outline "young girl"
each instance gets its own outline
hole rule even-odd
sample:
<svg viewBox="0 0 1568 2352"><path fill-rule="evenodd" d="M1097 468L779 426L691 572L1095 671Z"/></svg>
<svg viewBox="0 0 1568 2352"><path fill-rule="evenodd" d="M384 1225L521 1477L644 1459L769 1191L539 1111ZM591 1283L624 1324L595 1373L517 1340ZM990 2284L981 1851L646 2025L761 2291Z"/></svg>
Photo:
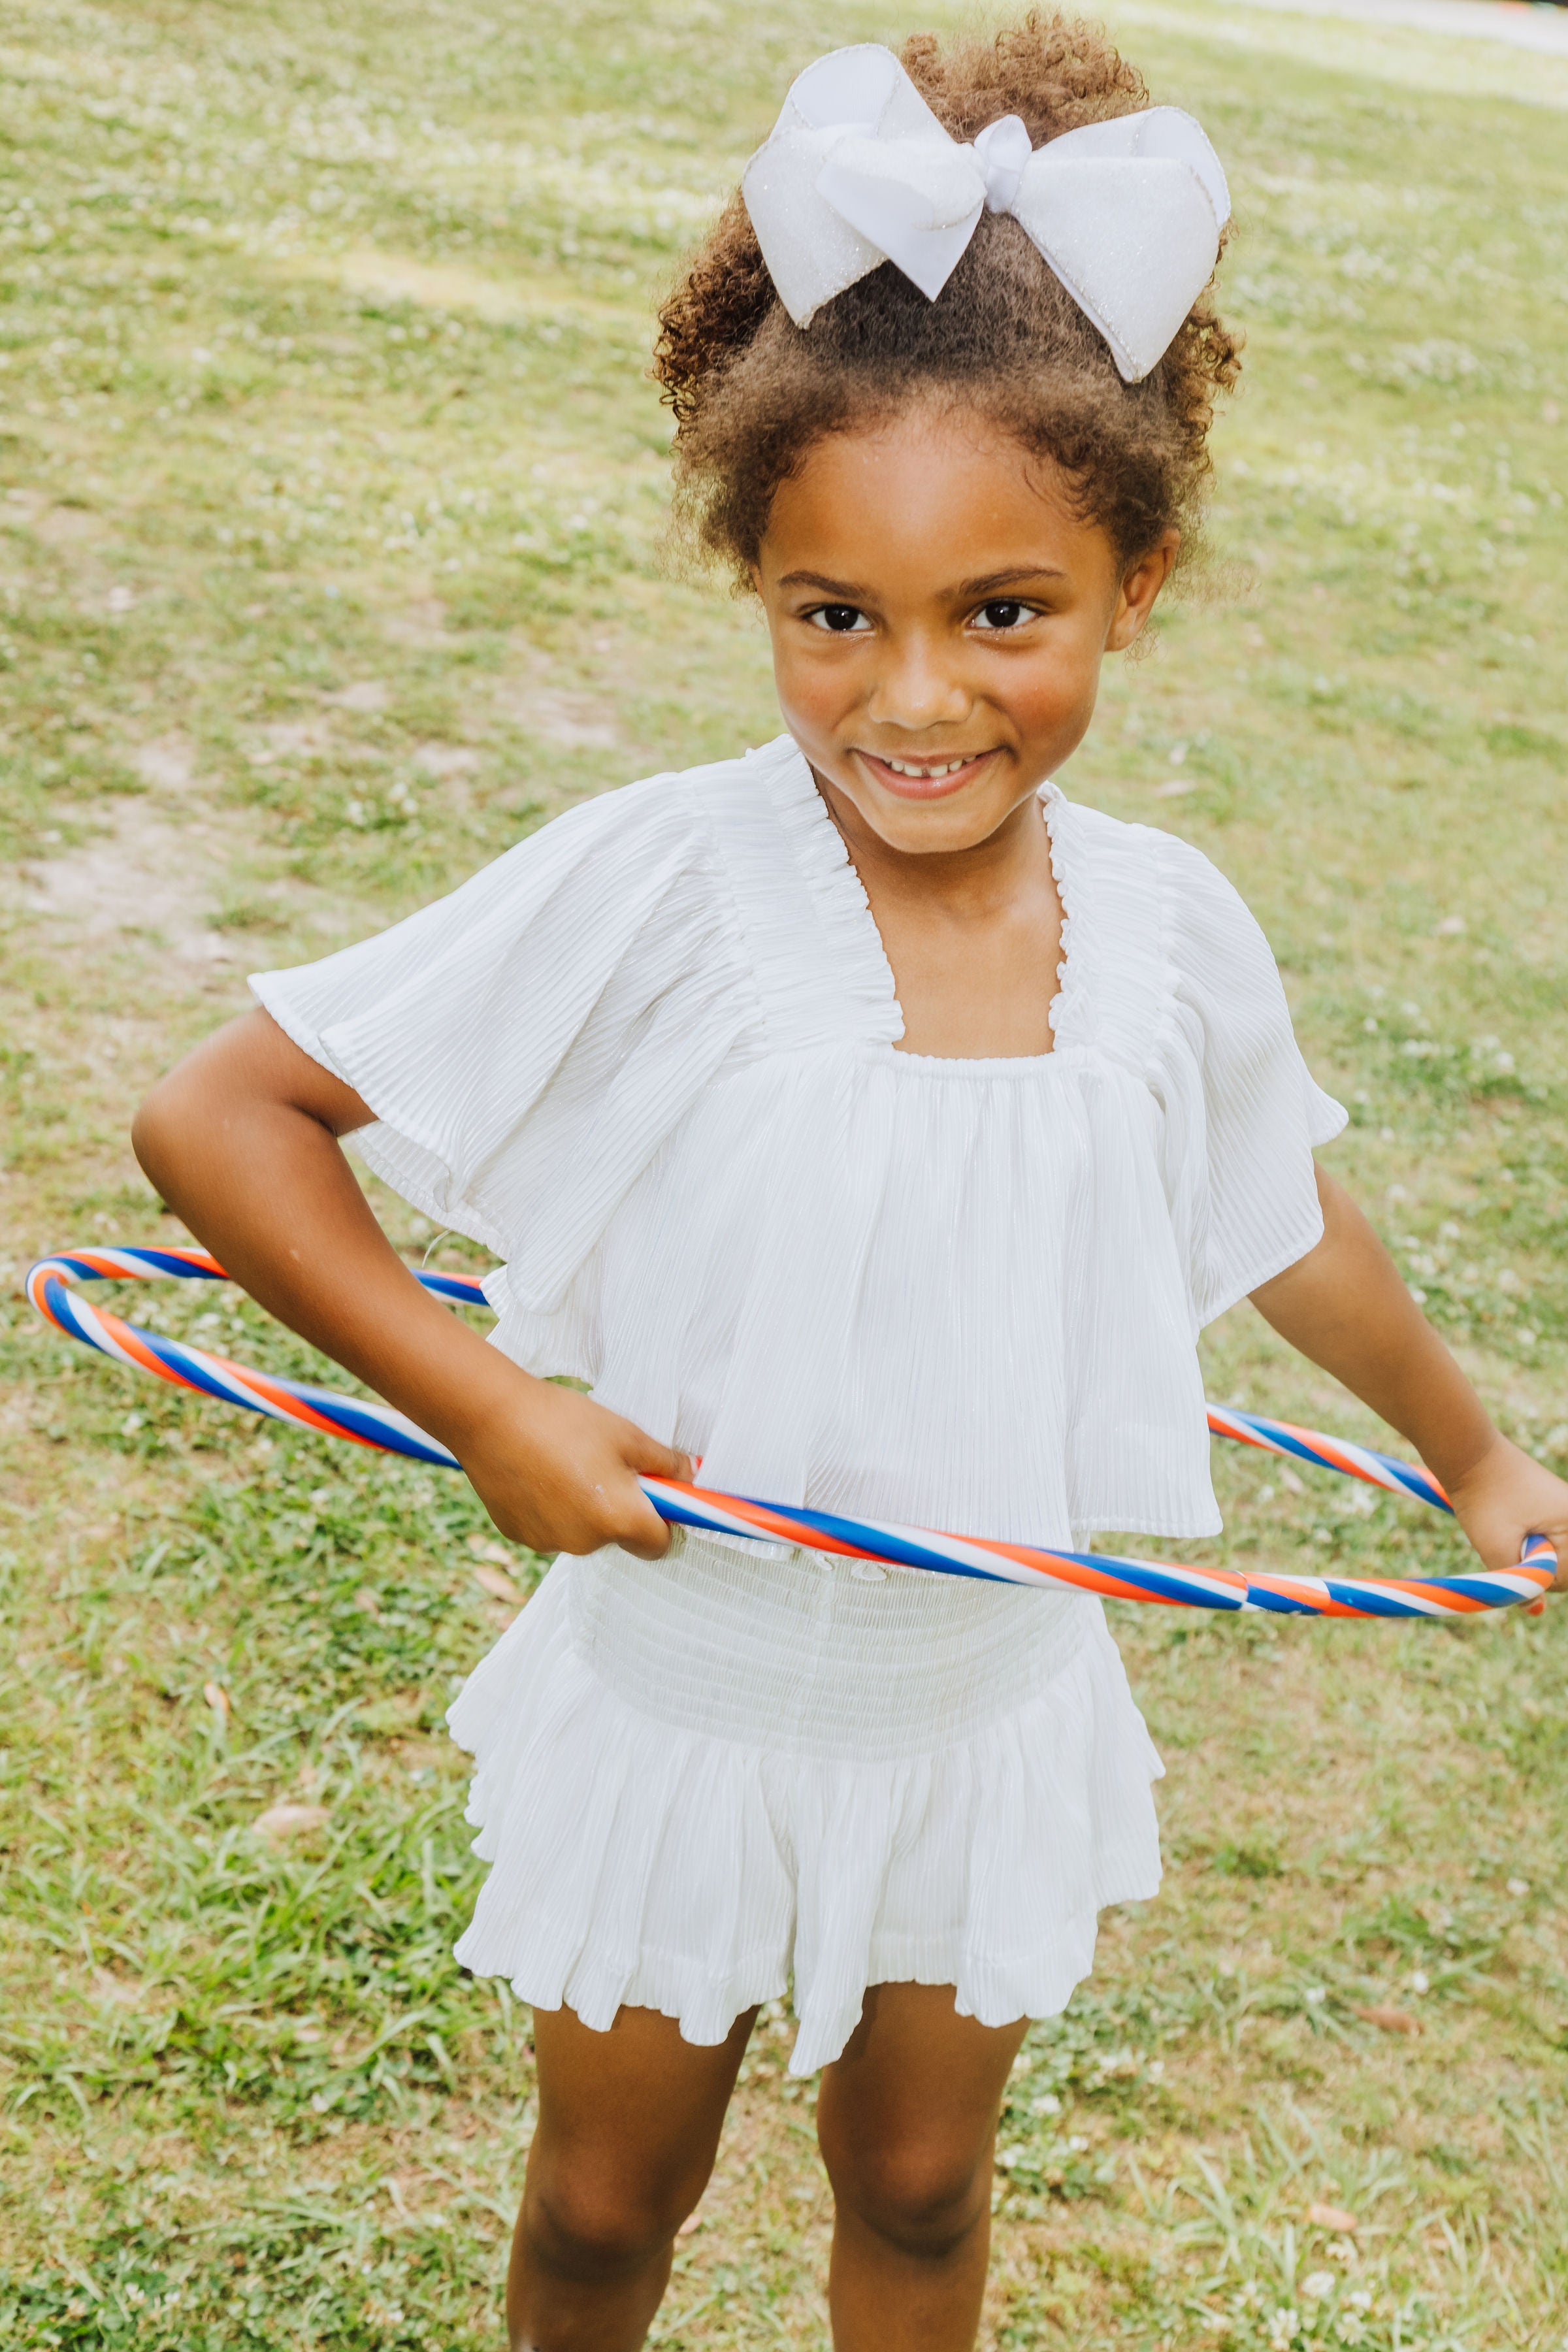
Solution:
<svg viewBox="0 0 1568 2352"><path fill-rule="evenodd" d="M1268 945L1229 883L1182 840L1070 803L1049 781L1089 726L1102 658L1136 640L1194 523L1213 402L1238 364L1206 291L1229 207L1214 151L1089 28L1035 18L993 43L845 51L810 68L664 316L659 354L687 517L764 608L786 732L758 752L610 792L552 823L444 901L342 955L253 982L261 1006L189 1057L142 1111L136 1146L156 1186L256 1297L450 1445L507 1537L561 1558L451 1709L489 1875L458 1956L533 2004L541 2103L510 2273L512 2345L613 2352L641 2343L667 2281L674 2232L700 2199L757 2007L791 1986L837 2207L829 2297L840 2352L942 2352L973 2342L985 2271L993 2126L1027 2020L1058 2012L1090 1966L1100 1907L1157 1891L1156 1759L1097 1603L692 1536L672 1540L637 1484L640 1471L765 1498L1064 1547L1109 1529L1190 1538L1216 1530L1195 1334L1241 1297L1401 1431L1447 1485L1476 1549L1500 1568L1540 1529L1568 1557L1568 1489L1500 1438L1355 1207L1311 1160L1344 1120L1306 1073ZM336 1140L346 1132L406 1199L497 1253L490 1345L421 1293L379 1232Z"/></svg>

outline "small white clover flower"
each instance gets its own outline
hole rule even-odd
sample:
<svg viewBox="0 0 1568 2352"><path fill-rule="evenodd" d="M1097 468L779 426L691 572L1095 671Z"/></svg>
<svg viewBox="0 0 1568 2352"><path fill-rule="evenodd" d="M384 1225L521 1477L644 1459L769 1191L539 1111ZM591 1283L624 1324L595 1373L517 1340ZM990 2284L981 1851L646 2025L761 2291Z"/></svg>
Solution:
<svg viewBox="0 0 1568 2352"><path fill-rule="evenodd" d="M1320 2300L1332 2291L1336 2283L1333 2273L1323 2269L1309 2274L1301 2283L1300 2291L1302 2296L1310 2300Z"/></svg>

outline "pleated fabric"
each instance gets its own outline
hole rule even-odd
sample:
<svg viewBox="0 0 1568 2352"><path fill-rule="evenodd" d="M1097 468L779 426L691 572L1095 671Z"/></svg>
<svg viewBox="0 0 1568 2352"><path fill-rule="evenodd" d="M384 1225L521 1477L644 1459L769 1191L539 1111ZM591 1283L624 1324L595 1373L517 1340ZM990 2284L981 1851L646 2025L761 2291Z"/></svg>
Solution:
<svg viewBox="0 0 1568 2352"><path fill-rule="evenodd" d="M585 1380L602 1402L702 1458L705 1483L759 1496L1043 1544L1081 1543L1097 1529L1192 1537L1218 1529L1194 1339L1203 1324L1312 1248L1322 1233L1310 1153L1345 1123L1304 1067L1268 945L1230 884L1190 845L1042 793L1066 925L1049 1055L957 1061L905 1054L895 986L863 888L797 747L784 738L745 759L649 780L583 804L401 926L311 966L255 977L255 993L298 1045L358 1090L377 1118L357 1139L369 1164L425 1213L494 1249L495 1344L530 1370ZM1159 1870L1148 1780L1159 1769L1096 1608L918 1577L858 1582L802 1554L740 1555L688 1542L663 1563L563 1561L455 1706L453 1731L477 1756L473 1816L492 1870L459 1957L542 2007L566 2000L593 2024L634 2000L678 2016L689 2039L719 2040L739 2009L795 1980L802 2068L833 2056L880 1976L957 1984L960 2005L989 2021L1055 2010L1089 1965L1098 1906L1152 1890Z"/></svg>
<svg viewBox="0 0 1568 2352"><path fill-rule="evenodd" d="M761 1561L689 1533L654 1565L612 1550L556 1563L528 1608L470 1678L449 1713L454 1737L478 1759L468 1815L490 1873L456 1957L478 1975L503 1975L536 2007L569 2006L592 2028L607 2029L623 2003L661 2010L692 2043L718 2043L742 2009L793 1989L799 2028L790 2067L805 2074L837 2057L859 2018L866 1986L889 1979L954 1985L958 2010L993 2026L1059 2011L1091 1964L1099 1908L1157 1892L1161 1868L1150 1781L1162 1771L1096 1601L962 1584L914 1571L858 1576L847 1564L794 1551Z"/></svg>

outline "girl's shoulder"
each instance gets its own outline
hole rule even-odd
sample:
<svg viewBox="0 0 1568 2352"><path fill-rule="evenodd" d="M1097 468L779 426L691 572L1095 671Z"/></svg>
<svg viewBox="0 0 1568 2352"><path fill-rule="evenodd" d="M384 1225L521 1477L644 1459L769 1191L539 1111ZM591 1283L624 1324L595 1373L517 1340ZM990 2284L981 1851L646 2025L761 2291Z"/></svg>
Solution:
<svg viewBox="0 0 1568 2352"><path fill-rule="evenodd" d="M618 912L632 918L654 893L674 889L684 899L709 898L718 907L752 906L772 888L787 893L803 849L803 801L817 802L808 769L793 740L785 737L728 759L663 772L601 790L542 824L464 886L472 898L489 895L499 901L535 901L564 892L569 899L588 895L602 920L614 924Z"/></svg>
<svg viewBox="0 0 1568 2352"><path fill-rule="evenodd" d="M1278 968L1263 930L1237 888L1206 853L1177 835L1068 799L1052 790L1047 803L1058 883L1074 945L1099 966L1114 957L1122 964L1125 989L1140 983L1153 1003L1196 992L1217 1005L1229 997L1240 1012L1260 989L1271 1006L1283 996Z"/></svg>
<svg viewBox="0 0 1568 2352"><path fill-rule="evenodd" d="M1047 793L1047 812L1058 849L1064 834L1076 852L1095 868L1096 878L1119 885L1125 893L1143 893L1151 906L1173 898L1207 911L1212 919L1255 921L1243 898L1217 864L1194 844L1180 835L1140 821L1119 818L1089 804L1068 799L1052 787Z"/></svg>
<svg viewBox="0 0 1568 2352"><path fill-rule="evenodd" d="M516 846L522 851L531 844L563 843L586 835L607 845L622 843L640 845L658 836L696 847L730 828L741 815L775 808L778 793L768 790L805 763L792 740L784 737L720 761L661 772L603 788L552 817Z"/></svg>

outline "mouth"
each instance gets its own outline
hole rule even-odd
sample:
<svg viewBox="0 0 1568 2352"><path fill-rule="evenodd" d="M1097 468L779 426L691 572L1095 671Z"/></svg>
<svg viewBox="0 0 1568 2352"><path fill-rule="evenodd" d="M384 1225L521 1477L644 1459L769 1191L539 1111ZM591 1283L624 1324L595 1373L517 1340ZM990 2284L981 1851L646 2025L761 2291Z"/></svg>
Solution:
<svg viewBox="0 0 1568 2352"><path fill-rule="evenodd" d="M853 754L874 782L895 796L909 800L930 801L949 796L972 783L996 753L993 749L967 755L919 758L881 756L858 747Z"/></svg>

